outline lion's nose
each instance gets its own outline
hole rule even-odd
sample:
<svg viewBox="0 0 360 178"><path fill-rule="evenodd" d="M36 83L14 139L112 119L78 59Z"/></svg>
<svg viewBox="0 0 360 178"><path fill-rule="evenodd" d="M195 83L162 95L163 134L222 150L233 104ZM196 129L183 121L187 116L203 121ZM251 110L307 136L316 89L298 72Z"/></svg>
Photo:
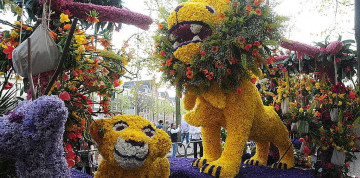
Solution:
<svg viewBox="0 0 360 178"><path fill-rule="evenodd" d="M139 142L132 140L127 140L126 143L130 143L132 146L136 146L143 147L144 146L144 142Z"/></svg>

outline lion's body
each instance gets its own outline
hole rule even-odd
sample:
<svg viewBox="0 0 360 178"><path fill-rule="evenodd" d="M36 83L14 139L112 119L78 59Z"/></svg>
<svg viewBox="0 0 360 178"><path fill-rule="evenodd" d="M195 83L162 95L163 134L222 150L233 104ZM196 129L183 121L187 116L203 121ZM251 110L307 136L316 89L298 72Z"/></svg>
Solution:
<svg viewBox="0 0 360 178"><path fill-rule="evenodd" d="M214 83L209 91L203 95L197 96L188 92L185 96L185 108L190 109L194 106L194 102L197 101L197 105L195 110L185 115L185 118L188 123L195 126L202 127L202 133L204 141L204 157L199 160L196 164L202 168L205 158L208 165L204 170L206 172L213 165L222 167L221 177L230 177L235 176L238 172L241 159L245 143L248 139L255 141L257 147L256 154L252 159L254 166L258 160L257 165L266 165L269 149L270 141L279 148L281 155L285 153L288 148L292 148L291 143L288 137L288 133L286 128L275 111L273 107L263 106L262 101L255 85L246 80L240 87L242 92L239 94L235 92L229 93L223 93L219 87ZM294 166L294 160L292 151L289 151L280 163L286 164L288 169ZM221 127L225 128L228 133L224 150L223 152L220 143L220 131ZM215 170L211 174L215 176Z"/></svg>
<svg viewBox="0 0 360 178"><path fill-rule="evenodd" d="M160 129L155 129L154 125L144 118L132 115L123 115L119 116L116 116L110 119L102 119L96 120L90 127L92 138L97 142L99 153L103 156L99 166L98 170L95 174L95 178L167 178L170 174L170 165L166 155L171 147L171 143L167 133ZM98 134L102 127L104 130L104 135ZM138 162L132 159L142 159L144 162ZM152 133L152 135L148 135L147 131ZM132 168L128 167L135 164ZM138 155L147 155L144 157ZM117 156L121 154L121 158ZM144 152L147 154L142 154Z"/></svg>

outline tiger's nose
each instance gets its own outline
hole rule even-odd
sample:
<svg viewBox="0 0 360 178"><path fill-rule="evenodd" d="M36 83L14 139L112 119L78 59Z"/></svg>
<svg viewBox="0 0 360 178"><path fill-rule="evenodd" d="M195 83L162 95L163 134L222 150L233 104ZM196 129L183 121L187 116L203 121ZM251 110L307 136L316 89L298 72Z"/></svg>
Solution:
<svg viewBox="0 0 360 178"><path fill-rule="evenodd" d="M143 147L144 146L144 142L139 142L132 140L127 140L126 143L130 143L132 146L136 146Z"/></svg>

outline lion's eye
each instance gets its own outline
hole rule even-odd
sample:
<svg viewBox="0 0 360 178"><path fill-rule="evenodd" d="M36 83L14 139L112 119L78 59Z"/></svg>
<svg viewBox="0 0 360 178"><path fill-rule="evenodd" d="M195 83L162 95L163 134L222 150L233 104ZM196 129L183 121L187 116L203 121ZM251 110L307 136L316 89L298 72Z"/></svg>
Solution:
<svg viewBox="0 0 360 178"><path fill-rule="evenodd" d="M215 8L209 5L207 5L206 8L210 13L215 14L216 11Z"/></svg>
<svg viewBox="0 0 360 178"><path fill-rule="evenodd" d="M113 127L114 130L117 131L121 131L127 128L128 126L129 125L125 122L122 121L115 123Z"/></svg>
<svg viewBox="0 0 360 178"><path fill-rule="evenodd" d="M151 137L155 135L155 131L150 125L148 126L147 126L143 128L143 132L149 137Z"/></svg>

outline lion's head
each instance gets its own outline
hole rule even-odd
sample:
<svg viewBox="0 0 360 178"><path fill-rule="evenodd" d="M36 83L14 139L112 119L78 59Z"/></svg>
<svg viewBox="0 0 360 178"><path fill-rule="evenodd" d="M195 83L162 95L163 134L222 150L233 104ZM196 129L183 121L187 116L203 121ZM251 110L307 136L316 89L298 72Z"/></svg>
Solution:
<svg viewBox="0 0 360 178"><path fill-rule="evenodd" d="M168 19L168 27L170 34L170 38L175 41L176 41L173 46L173 53L176 58L188 64L189 64L191 59L194 55L199 54L201 45L203 41L210 36L211 36L215 26L221 22L222 18L221 18L227 6L229 6L230 2L229 0L190 0L179 5L175 9L170 15Z"/></svg>
<svg viewBox="0 0 360 178"><path fill-rule="evenodd" d="M124 169L134 169L149 166L157 158L166 156L167 153L171 146L171 143L168 134L162 130L156 129L151 122L142 117L133 115L120 115L107 119L103 119L95 120L90 127L90 132L93 139L97 142L99 151L105 161L107 161L114 165L118 165Z"/></svg>

